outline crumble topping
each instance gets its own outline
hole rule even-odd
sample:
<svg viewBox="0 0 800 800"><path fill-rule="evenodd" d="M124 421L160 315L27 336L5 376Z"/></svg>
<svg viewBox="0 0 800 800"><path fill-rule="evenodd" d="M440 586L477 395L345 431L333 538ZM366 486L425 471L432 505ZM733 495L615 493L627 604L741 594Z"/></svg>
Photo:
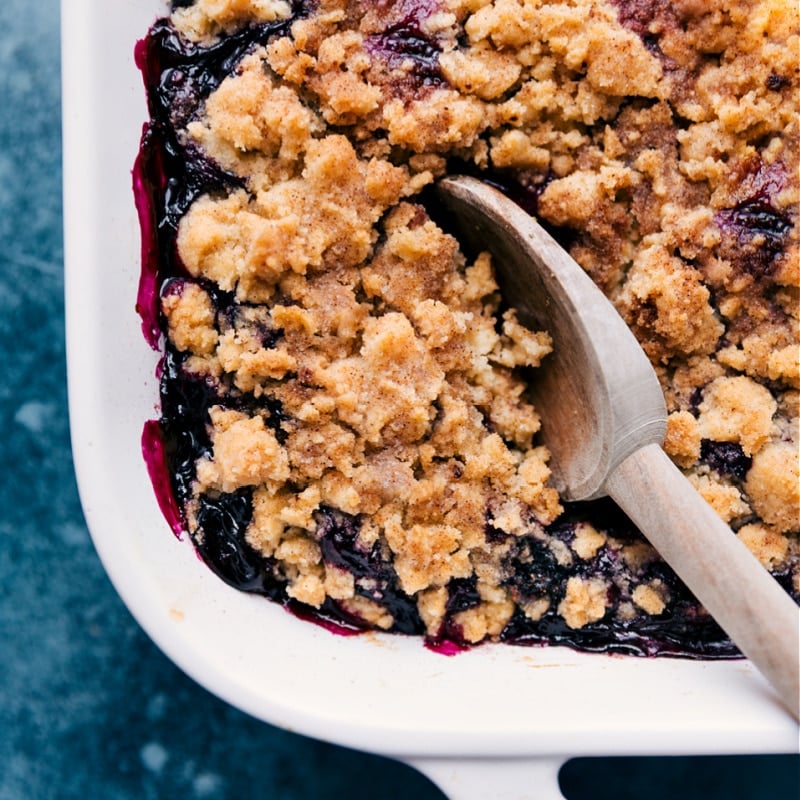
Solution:
<svg viewBox="0 0 800 800"><path fill-rule="evenodd" d="M541 423L524 390L552 349L547 331L527 331L502 301L488 253L464 253L424 190L445 172L466 170L492 178L536 213L612 300L657 369L670 410L664 448L715 510L791 592L800 586L800 478L798 474L798 152L798 10L785 0L715 0L709 3L608 0L324 0L308 5L271 0L197 0L174 9L168 24L199 52L252 30L252 42L209 92L179 98L175 142L219 177L193 195L173 226L179 265L161 293L166 337L183 376L214 391L203 423L207 442L190 464L181 499L190 533L201 543L226 497L243 507L244 540L289 598L373 628L410 630L471 643L488 638L524 638L532 630L596 631L676 616L691 603L650 547L605 509L564 509L549 481L548 454L535 437Z"/></svg>
<svg viewBox="0 0 800 800"><path fill-rule="evenodd" d="M288 18L291 13L291 4L285 0L195 0L191 4L181 3L173 4L182 6L175 9L172 16L175 27L183 36L192 41L201 41L215 38L224 33L230 33L243 25L252 22L271 22L275 20Z"/></svg>

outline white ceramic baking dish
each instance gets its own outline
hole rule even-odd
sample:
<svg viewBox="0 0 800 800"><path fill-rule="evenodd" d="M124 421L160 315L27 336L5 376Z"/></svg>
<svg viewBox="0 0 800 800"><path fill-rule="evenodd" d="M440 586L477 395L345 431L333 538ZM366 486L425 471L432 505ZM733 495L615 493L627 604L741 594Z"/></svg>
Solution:
<svg viewBox="0 0 800 800"><path fill-rule="evenodd" d="M578 755L785 753L798 750L798 729L748 661L711 662L584 655L566 649L484 646L451 658L429 651L416 639L374 634L345 638L298 619L262 598L241 594L222 583L197 559L189 542L176 540L158 509L140 451L142 423L157 414L156 354L144 343L134 306L139 270L139 230L132 197L130 173L146 111L143 87L132 57L134 44L166 6L157 0L64 0L62 5L67 348L72 441L81 498L96 548L117 590L143 628L177 665L210 691L259 719L317 738L406 760L426 772L453 798L560 797L556 776L563 759Z"/></svg>

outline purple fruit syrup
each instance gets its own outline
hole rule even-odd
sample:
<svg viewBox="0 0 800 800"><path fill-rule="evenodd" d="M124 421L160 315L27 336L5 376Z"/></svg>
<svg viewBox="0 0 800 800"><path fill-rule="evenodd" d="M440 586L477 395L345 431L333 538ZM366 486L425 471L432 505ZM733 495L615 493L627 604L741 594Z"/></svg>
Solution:
<svg viewBox="0 0 800 800"><path fill-rule="evenodd" d="M141 442L142 452L159 507L170 527L178 539L182 538L184 531L184 523L172 487L171 475L167 463L161 426L157 420L150 420L145 423L142 433Z"/></svg>

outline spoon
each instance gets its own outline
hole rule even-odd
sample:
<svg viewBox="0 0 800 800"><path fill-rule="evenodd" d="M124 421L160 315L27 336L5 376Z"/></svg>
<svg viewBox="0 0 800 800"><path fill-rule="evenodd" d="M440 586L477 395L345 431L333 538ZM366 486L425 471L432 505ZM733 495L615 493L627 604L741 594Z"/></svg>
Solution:
<svg viewBox="0 0 800 800"><path fill-rule="evenodd" d="M541 436L550 451L554 483L564 499L578 501L609 495L627 514L728 635L774 687L782 703L796 718L800 718L800 609L686 479L662 449L667 414L663 394L651 363L614 307L584 271L528 213L496 189L476 179L461 176L444 178L436 185L440 199L451 212L466 242L491 253L503 295L516 309L520 322L533 330L548 329L554 341L554 354L544 360L530 386L531 398L542 420Z"/></svg>

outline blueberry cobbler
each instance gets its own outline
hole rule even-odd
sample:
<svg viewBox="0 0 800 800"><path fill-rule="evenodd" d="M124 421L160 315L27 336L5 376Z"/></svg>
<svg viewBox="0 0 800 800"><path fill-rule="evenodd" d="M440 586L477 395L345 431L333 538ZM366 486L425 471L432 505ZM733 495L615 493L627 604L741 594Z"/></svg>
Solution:
<svg viewBox="0 0 800 800"><path fill-rule="evenodd" d="M737 655L735 648L625 516L608 500L568 505L552 487L539 419L525 392L553 348L548 332L524 329L499 293L490 256L461 246L429 187L446 173L469 173L493 182L543 222L611 299L658 371L669 409L665 449L701 494L792 596L800 600L798 461L798 9L792 0L200 0L176 3L136 47L151 112L133 177L144 238L139 308L149 342L160 349L160 418L146 425L142 442L161 505L176 532L187 530L200 555L223 580L342 631L372 629L415 634L444 651L489 640L525 644L562 643L583 650L721 658Z"/></svg>

